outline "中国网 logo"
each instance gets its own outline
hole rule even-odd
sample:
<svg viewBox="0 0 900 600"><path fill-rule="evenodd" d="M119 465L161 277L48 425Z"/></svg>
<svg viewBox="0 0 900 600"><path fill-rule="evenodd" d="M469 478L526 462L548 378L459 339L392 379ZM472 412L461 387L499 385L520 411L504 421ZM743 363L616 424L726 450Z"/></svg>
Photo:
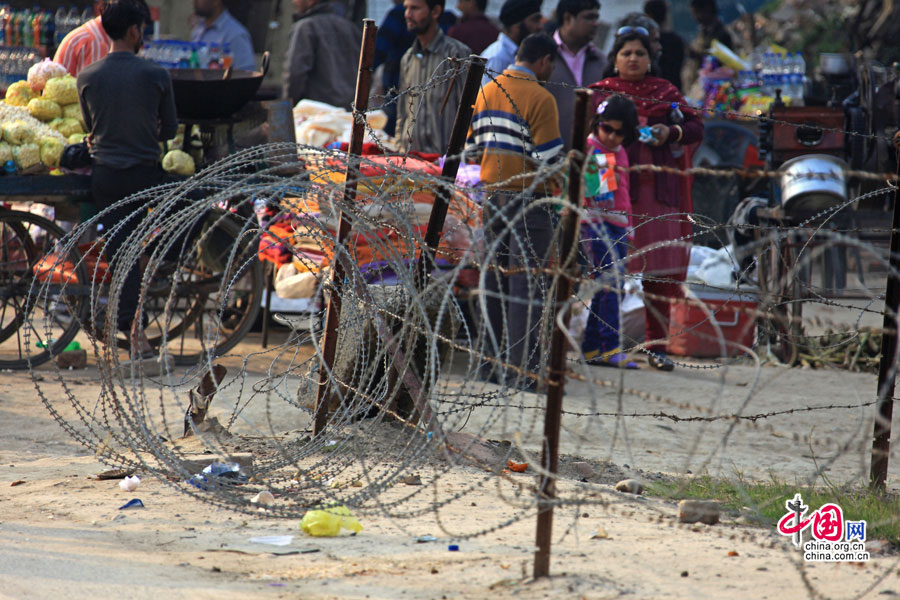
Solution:
<svg viewBox="0 0 900 600"><path fill-rule="evenodd" d="M845 521L841 507L832 503L825 504L815 511L807 515L809 507L803 504L801 495L797 492L793 499L785 502L787 512L779 521L777 526L779 533L791 537L794 545L803 550L804 560L811 561L834 562L848 561L857 562L869 560L869 553L865 550L866 534L866 521ZM802 533L808 528L812 539L802 543Z"/></svg>

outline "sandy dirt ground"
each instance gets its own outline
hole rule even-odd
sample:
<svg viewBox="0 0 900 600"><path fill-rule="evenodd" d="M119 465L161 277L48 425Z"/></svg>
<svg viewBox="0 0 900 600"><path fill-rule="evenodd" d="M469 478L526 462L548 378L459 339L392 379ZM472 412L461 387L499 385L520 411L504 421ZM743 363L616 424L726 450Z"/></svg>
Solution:
<svg viewBox="0 0 900 600"><path fill-rule="evenodd" d="M594 465L598 475L584 483L568 466L558 487L563 497L584 497L587 503L556 510L550 579L531 579L536 524L533 513L521 514L511 502L513 486L487 477L475 466L458 466L436 479L427 463L415 469L426 489L406 510L425 509L416 519L394 518L375 513L361 516L362 533L331 538L304 536L296 519L279 519L265 513L248 514L215 507L182 494L168 481L146 474L138 491L121 492L116 481L95 481L88 477L108 468L58 426L41 402L28 372L4 372L0 382L0 598L436 598L711 598L900 597L897 554L870 540L872 559L866 563L805 563L786 537L748 523L747 514L724 514L719 525L681 525L674 502L615 492L614 481L630 476L647 481L665 474L708 473L723 477L765 478L775 472L782 481L806 482L822 472L835 482L863 482L867 476L873 407L802 411L757 421L679 422L678 415L759 414L818 406L864 404L873 398L874 375L754 366L746 362L726 369L680 368L669 374L646 371L624 374L608 388L575 381L567 387L561 448L566 466L581 459ZM543 418L538 395L514 395L500 420L489 406L473 410L453 427L490 439L515 441L526 454L539 452ZM286 429L306 429L310 416L288 406L247 406L242 426L272 418ZM101 380L95 368L63 374L82 399L99 394ZM482 480L486 482L438 511L426 510L434 499ZM252 537L294 535L289 546L277 547L249 542ZM270 359L248 362L248 380L263 377ZM513 524L473 538L468 536L519 514ZM144 510L118 510L133 496L144 501ZM251 335L236 353L253 351L259 342ZM464 383L458 369L448 376L448 389ZM900 459L891 465L891 489L900 476ZM588 377L619 377L607 370L591 368ZM534 483L533 472L510 475L519 482ZM421 535L434 535L436 542L416 543ZM647 416L595 416L613 412ZM52 403L64 408L63 397L54 397ZM617 394L618 387L636 392Z"/></svg>

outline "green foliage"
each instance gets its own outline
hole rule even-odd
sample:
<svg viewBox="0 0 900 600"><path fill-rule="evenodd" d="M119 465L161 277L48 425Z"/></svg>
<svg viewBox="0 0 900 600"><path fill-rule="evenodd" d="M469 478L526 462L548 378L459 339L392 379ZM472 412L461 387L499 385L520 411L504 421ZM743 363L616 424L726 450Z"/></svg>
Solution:
<svg viewBox="0 0 900 600"><path fill-rule="evenodd" d="M879 494L869 490L835 486L826 479L822 485L789 484L772 476L770 480L761 482L745 480L740 473L732 480L712 478L708 475L676 480L649 483L646 494L672 500L691 499L718 500L726 510L743 514L763 527L774 527L786 511L785 502L799 492L811 512L828 503L835 503L842 508L845 519L867 521L867 539L885 539L895 546L900 546L900 506L896 494Z"/></svg>

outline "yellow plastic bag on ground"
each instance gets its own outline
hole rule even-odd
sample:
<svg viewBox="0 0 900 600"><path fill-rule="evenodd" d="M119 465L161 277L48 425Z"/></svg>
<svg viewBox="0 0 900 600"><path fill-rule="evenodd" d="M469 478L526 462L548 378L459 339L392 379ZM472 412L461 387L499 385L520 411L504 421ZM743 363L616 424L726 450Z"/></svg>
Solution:
<svg viewBox="0 0 900 600"><path fill-rule="evenodd" d="M363 527L345 505L336 505L325 509L308 511L301 520L300 527L307 534L318 537L333 537L338 535L343 527L356 533L362 531Z"/></svg>

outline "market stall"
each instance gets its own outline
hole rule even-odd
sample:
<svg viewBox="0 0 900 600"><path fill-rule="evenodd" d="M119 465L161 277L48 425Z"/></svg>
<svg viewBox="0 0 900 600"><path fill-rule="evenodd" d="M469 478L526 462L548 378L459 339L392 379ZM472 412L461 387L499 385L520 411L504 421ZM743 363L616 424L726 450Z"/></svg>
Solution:
<svg viewBox="0 0 900 600"><path fill-rule="evenodd" d="M64 150L82 141L85 132L74 79L57 64L47 61L32 65L26 78L9 85L0 108L0 168L3 174L0 213L0 366L13 369L41 363L64 350L85 322L89 298L105 295L106 261L89 241L58 254L66 230L96 213L91 202L89 168L73 172L59 167ZM225 352L246 334L258 314L264 284L261 264L252 261L240 274L219 273L194 253L181 261L178 272L162 285L154 287L144 304L155 330L147 332L152 343L167 340L177 363L193 364L209 351L195 331L219 330L213 353ZM204 70L173 71L180 124L179 136L162 144L164 169L184 177L234 150L242 133L268 122L284 122L277 129L290 131L279 104L253 101L264 73L217 70L213 77ZM238 239L242 231L228 216L228 206L216 207L205 225L206 239ZM225 311L216 297L222 277L236 278ZM52 303L41 305L33 299L38 287ZM178 295L175 310L165 306L172 290ZM216 99L222 94L233 99L227 106ZM244 90L235 101L234 90Z"/></svg>

